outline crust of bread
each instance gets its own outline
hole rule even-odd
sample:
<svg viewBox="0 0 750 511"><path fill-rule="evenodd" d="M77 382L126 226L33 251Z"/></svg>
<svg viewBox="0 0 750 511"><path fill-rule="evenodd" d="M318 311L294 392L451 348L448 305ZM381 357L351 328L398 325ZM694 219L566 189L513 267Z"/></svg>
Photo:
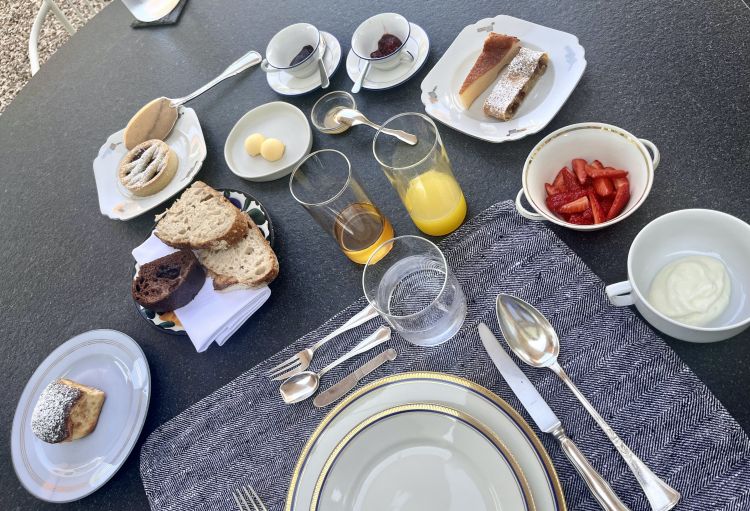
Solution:
<svg viewBox="0 0 750 511"><path fill-rule="evenodd" d="M69 386L76 388L81 391L81 395L72 406L66 419L66 423L68 434L63 441L68 442L82 438L90 434L96 428L102 407L107 395L101 390L66 379L60 379L60 381Z"/></svg>

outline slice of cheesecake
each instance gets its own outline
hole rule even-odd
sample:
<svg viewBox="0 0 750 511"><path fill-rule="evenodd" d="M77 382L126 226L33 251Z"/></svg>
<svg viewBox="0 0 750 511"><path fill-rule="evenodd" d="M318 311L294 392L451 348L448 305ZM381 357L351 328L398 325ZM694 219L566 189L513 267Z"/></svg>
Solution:
<svg viewBox="0 0 750 511"><path fill-rule="evenodd" d="M482 51L464 81L459 91L459 97L463 107L468 109L477 97L489 87L497 77L499 73L517 54L521 46L518 38L492 32L485 39Z"/></svg>

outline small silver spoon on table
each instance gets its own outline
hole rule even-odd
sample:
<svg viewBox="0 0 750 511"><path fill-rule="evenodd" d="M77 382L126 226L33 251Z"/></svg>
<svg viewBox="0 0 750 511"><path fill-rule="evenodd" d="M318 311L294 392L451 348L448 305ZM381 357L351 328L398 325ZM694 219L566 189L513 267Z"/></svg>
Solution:
<svg viewBox="0 0 750 511"><path fill-rule="evenodd" d="M280 387L281 396L285 403L290 404L302 401L310 397L316 392L319 387L321 378L328 372L342 363L375 347L389 340L391 336L391 328L382 326L362 341L349 352L325 367L317 373L310 371L303 371L292 376L282 383Z"/></svg>
<svg viewBox="0 0 750 511"><path fill-rule="evenodd" d="M651 506L654 511L665 511L674 507L680 499L680 493L657 476L630 449L606 422L576 386L558 363L560 344L558 336L549 321L533 306L517 297L505 294L499 294L496 301L496 312L502 333L514 353L527 364L533 367L548 368L558 375L570 389L609 438L632 472L643 490Z"/></svg>
<svg viewBox="0 0 750 511"><path fill-rule="evenodd" d="M335 112L334 121L347 127L359 125L366 125L376 130L381 130L381 133L393 136L405 143L411 145L416 145L418 141L416 136L401 130L397 130L388 128L383 128L379 125L371 121L361 112L355 109L349 108L343 108Z"/></svg>

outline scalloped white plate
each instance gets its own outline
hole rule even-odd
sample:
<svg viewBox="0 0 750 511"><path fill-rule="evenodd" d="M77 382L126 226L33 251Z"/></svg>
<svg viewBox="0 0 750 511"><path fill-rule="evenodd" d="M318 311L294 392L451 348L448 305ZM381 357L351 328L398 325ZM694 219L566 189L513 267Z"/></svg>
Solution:
<svg viewBox="0 0 750 511"><path fill-rule="evenodd" d="M475 138L496 143L517 140L540 131L551 121L567 100L579 81L586 67L585 53L576 36L506 15L501 15L494 18L486 18L466 27L462 30L442 57L426 76L421 85L421 98L427 114L446 125ZM522 46L547 53L550 59L546 72L539 79L521 105L514 118L508 121L501 121L485 115L482 110L483 102L491 90L491 86L477 98L467 111L461 106L458 94L460 87L480 52L487 34L492 31L519 37Z"/></svg>
<svg viewBox="0 0 750 511"><path fill-rule="evenodd" d="M123 129L111 135L100 149L93 165L101 214L116 220L130 220L160 205L188 186L202 166L207 154L207 150L200 123L193 109L180 106L177 121L172 131L165 141L175 152L179 159L177 172L174 177L164 189L150 196L138 197L128 191L120 182L117 175L120 162L128 152L123 143Z"/></svg>

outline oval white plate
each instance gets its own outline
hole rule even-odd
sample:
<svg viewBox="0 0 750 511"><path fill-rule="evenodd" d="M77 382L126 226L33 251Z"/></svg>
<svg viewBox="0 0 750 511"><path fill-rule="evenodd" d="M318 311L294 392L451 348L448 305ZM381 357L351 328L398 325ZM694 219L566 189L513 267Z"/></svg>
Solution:
<svg viewBox="0 0 750 511"><path fill-rule="evenodd" d="M36 370L25 387L15 412L11 436L11 446L13 466L21 483L34 496L45 501L61 503L74 501L92 493L107 482L126 460L138 438L145 420L150 397L150 373L145 354L134 340L121 332L112 330L93 330L74 337L55 349ZM31 414L40 394L51 381L63 377L98 388L107 394L96 429L88 436L78 440L56 444L47 444L36 437L30 429Z"/></svg>
<svg viewBox="0 0 750 511"><path fill-rule="evenodd" d="M319 477L311 511L416 511L438 509L449 511L533 510L534 506L524 477L517 464L497 436L483 424L467 414L446 407L429 404L416 404L395 407L376 414L358 425L338 444Z"/></svg>
<svg viewBox="0 0 750 511"><path fill-rule="evenodd" d="M421 99L428 115L457 130L473 137L491 142L502 142L516 140L539 131L549 123L564 104L576 86L586 67L585 53L576 36L506 15L484 19L463 29L437 63L426 76L421 85ZM549 62L546 72L541 76L521 105L514 117L508 121L501 121L485 115L482 110L484 101L491 91L492 85L477 98L467 111L460 105L458 91L480 52L487 34L492 31L518 37L522 46L549 54Z"/></svg>
<svg viewBox="0 0 750 511"><path fill-rule="evenodd" d="M118 178L118 170L120 162L128 152L123 143L123 129L111 135L100 149L93 165L99 203L101 213L110 218L120 220L128 220L138 216L158 206L176 194L187 186L200 169L207 154L207 150L200 123L193 109L180 106L178 119L172 131L165 141L175 152L179 160L176 175L165 188L155 194L144 197L135 196L122 185Z"/></svg>
<svg viewBox="0 0 750 511"><path fill-rule="evenodd" d="M423 28L411 22L411 34L405 45L404 50L410 52L415 59L407 64L403 64L389 70L382 70L371 67L361 87L370 90L383 90L395 87L405 82L418 72L426 61L430 49L429 39ZM366 63L350 50L347 56L346 65L347 72L353 83L357 80Z"/></svg>
<svg viewBox="0 0 750 511"><path fill-rule="evenodd" d="M288 96L294 96L304 94L320 88L321 84L317 69L315 73L303 78L298 78L286 72L280 72L266 73L267 81L270 87L277 93ZM342 53L340 44L336 38L331 34L327 32L321 31L321 35L325 38L327 48L323 58L323 63L329 78L336 72L340 63Z"/></svg>
<svg viewBox="0 0 750 511"><path fill-rule="evenodd" d="M300 109L286 102L278 101L259 106L242 116L231 130L225 144L224 155L226 162L232 172L239 177L252 181L271 181L289 174L300 160L309 153L312 145L312 132L306 117ZM261 133L267 138L277 138L287 146L281 159L272 163L259 156L249 156L244 148L244 140L253 133Z"/></svg>
<svg viewBox="0 0 750 511"><path fill-rule="evenodd" d="M524 419L504 401L488 390L468 380L450 375L431 372L409 372L380 379L365 386L346 397L331 410L311 436L301 453L291 479L284 511L309 511L317 479L326 461L341 439L358 424L369 417L391 407L418 402L436 403L467 413L483 423L496 433L517 461L527 479L538 511L565 511L567 508L557 475L550 459L541 443Z"/></svg>

